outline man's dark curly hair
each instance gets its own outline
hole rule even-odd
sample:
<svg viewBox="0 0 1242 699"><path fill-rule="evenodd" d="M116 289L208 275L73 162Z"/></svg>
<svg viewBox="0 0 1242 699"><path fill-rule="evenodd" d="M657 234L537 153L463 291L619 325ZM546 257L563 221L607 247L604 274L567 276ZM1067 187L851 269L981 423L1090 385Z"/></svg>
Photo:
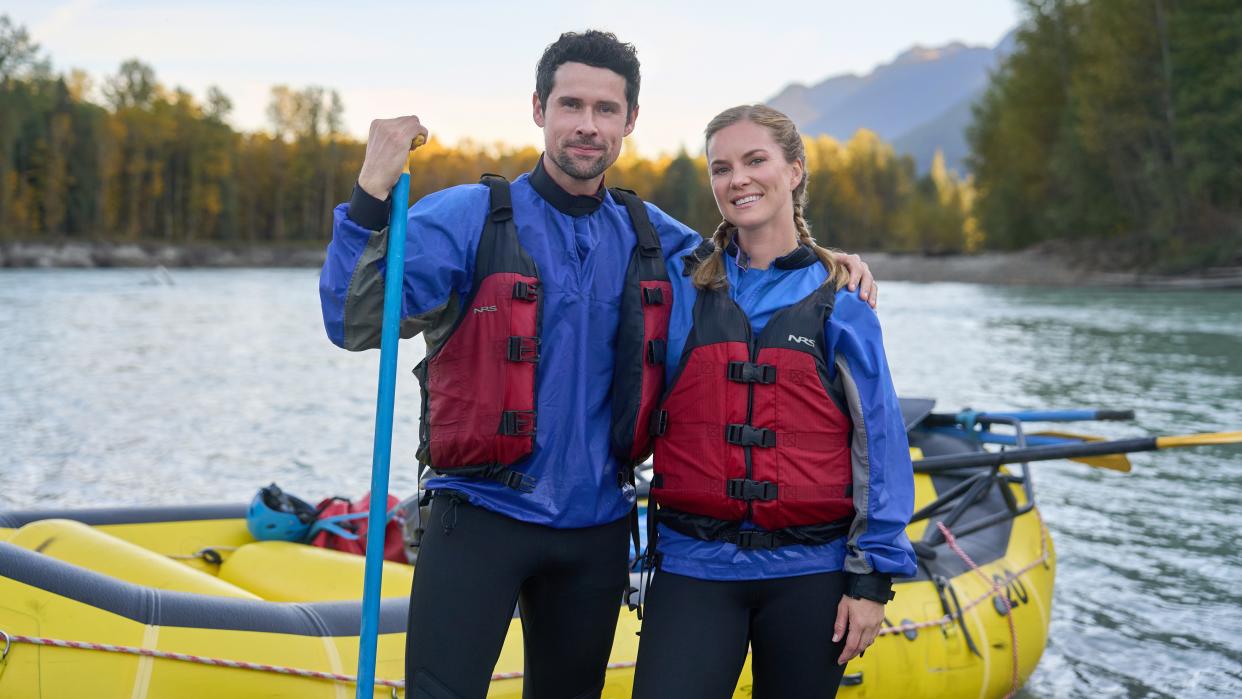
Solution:
<svg viewBox="0 0 1242 699"><path fill-rule="evenodd" d="M566 32L546 48L538 63L536 81L536 92L541 104L546 107L548 98L552 90L557 69L564 63L573 62L610 70L622 76L626 82L627 120L637 105L640 83L640 65L633 44L620 42L613 33L587 29L584 33Z"/></svg>

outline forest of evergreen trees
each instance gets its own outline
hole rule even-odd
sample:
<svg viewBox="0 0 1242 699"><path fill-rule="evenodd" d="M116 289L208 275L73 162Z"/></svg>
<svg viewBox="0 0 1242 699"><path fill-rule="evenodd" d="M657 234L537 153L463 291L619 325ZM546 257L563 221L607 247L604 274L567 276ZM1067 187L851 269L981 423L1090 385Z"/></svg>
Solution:
<svg viewBox="0 0 1242 699"><path fill-rule="evenodd" d="M998 71L975 110L969 178L947 170L939 157L925 176L872 132L861 130L845 143L821 136L807 141L811 179L808 218L821 243L840 248L945 253L1021 248L1047 240L1094 241L1126 252L1126 264L1199 266L1242 263L1242 42L1242 5L1233 0L1024 0L1025 20L1015 51ZM201 97L160 84L151 67L134 58L96 84L82 71L56 72L26 30L0 15L0 239L319 244L328 238L332 206L348 197L366 146L342 131L343 104L334 89L272 87L266 131L239 133L227 121L232 104L218 87ZM608 183L633 189L698 230L710 233L718 221L702 156L641 157L627 149L608 175ZM412 198L495 171L512 177L532 168L539 150L468 142L449 145L434 140L417 152Z"/></svg>
<svg viewBox="0 0 1242 699"><path fill-rule="evenodd" d="M974 124L968 133L977 195L974 210L989 247L1016 248L1051 239L1098 241L1104 250L1123 258L1118 262L1176 268L1225 264L1242 265L1242 4L1235 0L1025 0L1025 22L1018 35L1018 49L993 77L987 93L976 107Z"/></svg>

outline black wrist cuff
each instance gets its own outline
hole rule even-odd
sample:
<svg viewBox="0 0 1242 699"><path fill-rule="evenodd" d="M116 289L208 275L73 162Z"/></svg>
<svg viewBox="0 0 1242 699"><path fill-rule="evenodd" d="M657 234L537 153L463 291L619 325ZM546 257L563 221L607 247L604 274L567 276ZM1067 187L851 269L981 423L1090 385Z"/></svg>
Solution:
<svg viewBox="0 0 1242 699"><path fill-rule="evenodd" d="M846 584L845 595L857 599L867 599L884 604L893 599L895 594L892 588L892 576L882 573L875 572L868 574L846 574Z"/></svg>
<svg viewBox="0 0 1242 699"><path fill-rule="evenodd" d="M379 200L368 193L355 183L351 197L348 212L348 217L359 225L370 230L383 230L388 224L391 196L384 200Z"/></svg>

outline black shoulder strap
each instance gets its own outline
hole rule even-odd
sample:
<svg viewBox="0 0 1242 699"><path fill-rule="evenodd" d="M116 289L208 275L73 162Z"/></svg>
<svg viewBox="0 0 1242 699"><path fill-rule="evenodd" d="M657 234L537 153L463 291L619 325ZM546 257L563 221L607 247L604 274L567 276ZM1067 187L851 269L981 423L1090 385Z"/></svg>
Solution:
<svg viewBox="0 0 1242 699"><path fill-rule="evenodd" d="M628 212L635 230L641 252L645 257L662 257L662 250L658 235L652 225L645 205L639 196L633 191L615 187L608 190L618 200L624 204Z"/></svg>
<svg viewBox="0 0 1242 699"><path fill-rule="evenodd" d="M509 182L502 176L490 173L484 173L479 182L488 186L490 195L489 204L489 219L498 223L512 218L512 202L509 187Z"/></svg>
<svg viewBox="0 0 1242 699"><path fill-rule="evenodd" d="M835 305L835 298L837 290L830 280L817 288L813 294L815 304L823 309L825 320L832 312Z"/></svg>
<svg viewBox="0 0 1242 699"><path fill-rule="evenodd" d="M534 262L520 244L513 209L509 182L502 176L488 173L482 176L480 182L489 188L488 215L485 219L475 257L474 281L476 290L482 279L496 272L515 272L529 276L538 276Z"/></svg>
<svg viewBox="0 0 1242 699"><path fill-rule="evenodd" d="M716 246L711 239L704 239L694 250L684 256L684 263L683 276L691 276L700 264L707 260L709 256L717 250Z"/></svg>

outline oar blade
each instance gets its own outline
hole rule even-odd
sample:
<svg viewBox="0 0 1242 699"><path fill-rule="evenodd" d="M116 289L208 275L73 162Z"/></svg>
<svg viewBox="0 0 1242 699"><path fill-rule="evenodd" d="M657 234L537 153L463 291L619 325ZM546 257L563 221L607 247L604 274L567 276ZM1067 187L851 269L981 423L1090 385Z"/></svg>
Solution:
<svg viewBox="0 0 1242 699"><path fill-rule="evenodd" d="M1132 465L1129 459L1122 454L1101 456L1074 458L1070 460L1089 465L1093 467L1116 471L1124 473L1129 473L1132 469Z"/></svg>
<svg viewBox="0 0 1242 699"><path fill-rule="evenodd" d="M1099 468L1125 473L1129 473L1132 469L1132 465L1129 459L1123 454L1091 456L1073 458L1069 460ZM1106 441L1104 437L1093 435L1087 435L1062 431L1041 431L1032 434L1043 436L1086 442L1093 442Z"/></svg>

